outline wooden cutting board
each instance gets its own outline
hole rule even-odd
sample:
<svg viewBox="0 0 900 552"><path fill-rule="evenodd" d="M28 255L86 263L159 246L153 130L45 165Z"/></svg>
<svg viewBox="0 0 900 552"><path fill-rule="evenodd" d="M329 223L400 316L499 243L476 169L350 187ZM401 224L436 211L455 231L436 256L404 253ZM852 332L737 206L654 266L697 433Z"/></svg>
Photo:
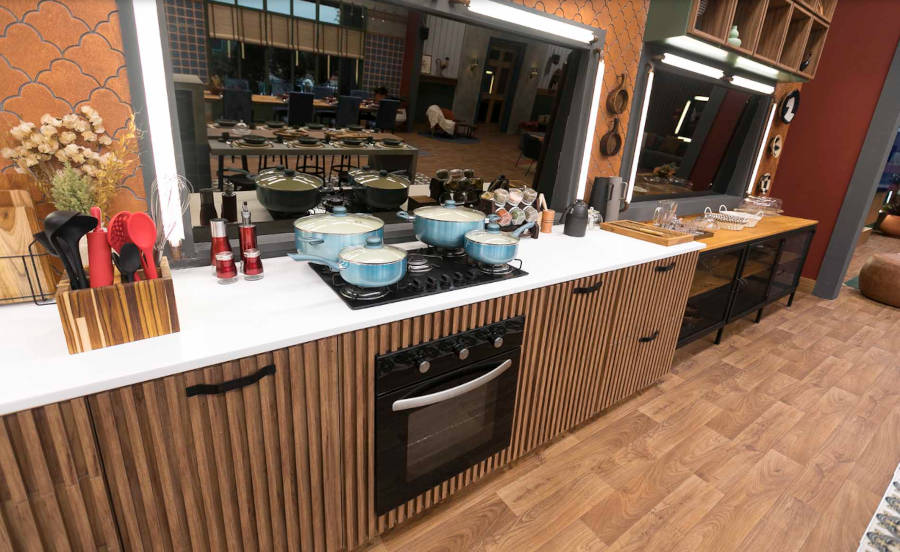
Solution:
<svg viewBox="0 0 900 552"><path fill-rule="evenodd" d="M35 257L38 275L34 275L34 269L28 256L28 246L32 242L34 233L40 230L41 226L37 219L32 201L28 192L23 190L0 190L0 304L30 301L33 292L28 280L28 274L31 274L34 284L39 279L45 294L52 296L55 290L56 279L48 256ZM43 253L43 247L35 246L34 253Z"/></svg>

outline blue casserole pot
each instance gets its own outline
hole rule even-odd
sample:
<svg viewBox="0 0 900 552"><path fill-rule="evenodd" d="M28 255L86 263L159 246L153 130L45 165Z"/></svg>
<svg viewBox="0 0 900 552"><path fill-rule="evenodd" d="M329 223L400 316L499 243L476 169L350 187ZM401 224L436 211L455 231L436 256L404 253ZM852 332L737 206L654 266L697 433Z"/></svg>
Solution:
<svg viewBox="0 0 900 552"><path fill-rule="evenodd" d="M450 249L458 249L463 247L466 233L473 230L483 229L486 217L481 211L457 205L454 200L447 200L440 206L431 205L415 209L411 215L404 211L398 212L396 216L413 222L413 229L416 239L432 246Z"/></svg>
<svg viewBox="0 0 900 552"><path fill-rule="evenodd" d="M339 253L346 247L364 245L369 237L376 237L380 242L383 238L383 230L384 222L379 218L365 214L347 213L346 207L336 206L331 213L316 214L297 219L294 223L295 246L299 255L307 255L337 263ZM323 265L327 263L316 261Z"/></svg>
<svg viewBox="0 0 900 552"><path fill-rule="evenodd" d="M516 258L519 236L535 224L530 221L510 234L505 233L500 231L500 227L495 223L488 224L486 229L469 231L465 236L465 252L471 258L479 262L490 265L501 265L506 264Z"/></svg>
<svg viewBox="0 0 900 552"><path fill-rule="evenodd" d="M406 274L407 266L407 252L399 248L383 245L381 238L372 236L368 238L364 246L353 246L345 248L340 252L337 261L314 256L290 253L289 256L295 260L316 262L327 265L336 271L340 271L340 275L347 283L364 288L384 287L397 282Z"/></svg>

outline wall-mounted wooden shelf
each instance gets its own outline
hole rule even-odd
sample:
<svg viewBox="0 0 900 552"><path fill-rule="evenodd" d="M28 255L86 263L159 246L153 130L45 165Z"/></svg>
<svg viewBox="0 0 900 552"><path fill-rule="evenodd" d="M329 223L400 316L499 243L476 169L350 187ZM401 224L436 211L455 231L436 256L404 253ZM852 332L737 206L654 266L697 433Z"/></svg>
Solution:
<svg viewBox="0 0 900 552"><path fill-rule="evenodd" d="M831 18L836 8L837 0L652 0L645 33L645 42L663 41L687 35L770 66L778 71L776 79L784 81L801 81L813 78L824 46ZM737 26L741 44L728 43L728 34L733 26ZM721 54L703 53L699 47L694 53L722 61ZM725 63L739 66L732 55ZM799 65L809 59L802 70Z"/></svg>

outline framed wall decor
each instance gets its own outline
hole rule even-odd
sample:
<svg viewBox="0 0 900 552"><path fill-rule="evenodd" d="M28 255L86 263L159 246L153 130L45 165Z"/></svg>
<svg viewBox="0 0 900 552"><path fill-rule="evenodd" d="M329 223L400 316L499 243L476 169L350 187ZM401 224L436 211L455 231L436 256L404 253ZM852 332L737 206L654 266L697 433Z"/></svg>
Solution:
<svg viewBox="0 0 900 552"><path fill-rule="evenodd" d="M421 74L432 74L432 56L426 54L422 56Z"/></svg>

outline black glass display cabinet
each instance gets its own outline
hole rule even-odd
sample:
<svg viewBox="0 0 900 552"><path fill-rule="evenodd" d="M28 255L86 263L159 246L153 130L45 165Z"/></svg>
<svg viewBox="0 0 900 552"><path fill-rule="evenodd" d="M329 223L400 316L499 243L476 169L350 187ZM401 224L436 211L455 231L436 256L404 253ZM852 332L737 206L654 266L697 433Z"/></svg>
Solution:
<svg viewBox="0 0 900 552"><path fill-rule="evenodd" d="M719 344L725 326L730 322L756 312L755 323L760 321L764 307L787 296L789 307L792 303L815 229L812 226L702 253L699 257L687 304L678 342L679 347L717 330L715 344Z"/></svg>

